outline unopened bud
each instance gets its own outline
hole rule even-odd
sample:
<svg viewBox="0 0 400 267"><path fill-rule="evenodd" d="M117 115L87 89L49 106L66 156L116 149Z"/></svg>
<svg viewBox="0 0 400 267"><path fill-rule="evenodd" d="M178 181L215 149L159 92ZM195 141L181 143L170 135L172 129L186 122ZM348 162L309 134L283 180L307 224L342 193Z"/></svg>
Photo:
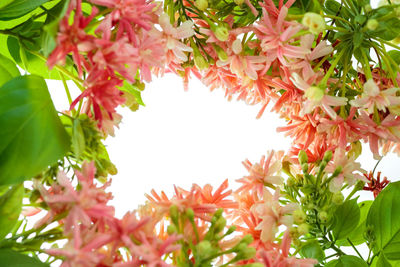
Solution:
<svg viewBox="0 0 400 267"><path fill-rule="evenodd" d="M325 29L325 21L322 16L316 13L311 12L307 12L304 16L302 20L302 24L308 27L310 32L317 35Z"/></svg>
<svg viewBox="0 0 400 267"><path fill-rule="evenodd" d="M357 159L360 155L362 152L362 145L360 141L356 141L356 142L351 143L351 148L348 153L348 157L353 159ZM400 113L399 114L400 116Z"/></svg>
<svg viewBox="0 0 400 267"><path fill-rule="evenodd" d="M305 97L309 99L309 100L316 101L316 102L321 101L325 94L324 89L321 88L316 86L310 86L305 92Z"/></svg>
<svg viewBox="0 0 400 267"><path fill-rule="evenodd" d="M303 210L299 209L294 211L292 217L293 215L293 219L296 224L301 224L305 222L307 217L307 215L305 214Z"/></svg>
<svg viewBox="0 0 400 267"><path fill-rule="evenodd" d="M300 235L305 235L309 233L309 225L305 223L302 224L298 226L298 231Z"/></svg>
<svg viewBox="0 0 400 267"><path fill-rule="evenodd" d="M318 213L318 217L321 222L325 223L328 219L329 217L328 218L328 213L324 211L322 211Z"/></svg>
<svg viewBox="0 0 400 267"><path fill-rule="evenodd" d="M343 203L344 199L344 197L342 193L340 192L335 193L332 197L332 202L337 205L339 205Z"/></svg>
<svg viewBox="0 0 400 267"><path fill-rule="evenodd" d="M175 225L173 224L169 225L168 225L167 229L167 233L170 235L175 234L173 233L177 233L177 229Z"/></svg>
<svg viewBox="0 0 400 267"><path fill-rule="evenodd" d="M379 22L375 19L369 19L367 22L366 26L369 30L373 31L377 29L379 25Z"/></svg>
<svg viewBox="0 0 400 267"><path fill-rule="evenodd" d="M209 64L208 63L202 55L199 54L194 56L194 60L196 67L200 70L201 70L205 69L209 67Z"/></svg>
<svg viewBox="0 0 400 267"><path fill-rule="evenodd" d="M208 7L208 0L197 0L195 1L195 5L199 10L203 11L207 9Z"/></svg>
<svg viewBox="0 0 400 267"><path fill-rule="evenodd" d="M327 150L324 155L323 161L328 162L332 159L332 156L333 154L331 150Z"/></svg>
<svg viewBox="0 0 400 267"><path fill-rule="evenodd" d="M228 56L224 49L223 50L220 46L213 44L213 48L214 48L217 54L219 59L222 61L226 61L228 58Z"/></svg>
<svg viewBox="0 0 400 267"><path fill-rule="evenodd" d="M229 36L229 32L228 28L225 27L220 25L215 28L214 33L217 39L223 42L227 41Z"/></svg>
<svg viewBox="0 0 400 267"><path fill-rule="evenodd" d="M186 210L186 215L191 222L194 221L194 213L193 209L189 208L187 209Z"/></svg>
<svg viewBox="0 0 400 267"><path fill-rule="evenodd" d="M308 157L306 151L302 150L300 150L298 157L300 165L301 164L308 163Z"/></svg>
<svg viewBox="0 0 400 267"><path fill-rule="evenodd" d="M365 6L364 4L364 10L367 14L368 13L372 11L372 8L370 4L366 4Z"/></svg>

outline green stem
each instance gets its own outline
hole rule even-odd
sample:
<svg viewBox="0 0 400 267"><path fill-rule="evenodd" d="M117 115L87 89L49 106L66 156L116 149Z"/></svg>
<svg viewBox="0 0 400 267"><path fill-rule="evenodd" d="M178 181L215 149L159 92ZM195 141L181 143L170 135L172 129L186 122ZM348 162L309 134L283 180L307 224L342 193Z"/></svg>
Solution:
<svg viewBox="0 0 400 267"><path fill-rule="evenodd" d="M361 254L360 253L349 238L347 238L347 240L358 255L360 258L364 260Z"/></svg>
<svg viewBox="0 0 400 267"><path fill-rule="evenodd" d="M76 83L80 84L80 88L84 88L82 86L83 80L77 77L65 68L61 66L56 64L54 67L62 73L68 77ZM28 51L32 54L33 54L43 60L43 61L47 62L47 58L42 55L39 53L35 51Z"/></svg>
<svg viewBox="0 0 400 267"><path fill-rule="evenodd" d="M319 84L325 87L327 84L328 80L333 72L339 61L342 57L344 55L345 49L342 49L337 55L333 62L332 62L330 67L325 75Z"/></svg>
<svg viewBox="0 0 400 267"><path fill-rule="evenodd" d="M66 80L63 74L59 71L59 74L62 80L62 81L65 91L66 92L69 104L70 106L72 102L72 100L71 95L67 84L66 81Z"/></svg>

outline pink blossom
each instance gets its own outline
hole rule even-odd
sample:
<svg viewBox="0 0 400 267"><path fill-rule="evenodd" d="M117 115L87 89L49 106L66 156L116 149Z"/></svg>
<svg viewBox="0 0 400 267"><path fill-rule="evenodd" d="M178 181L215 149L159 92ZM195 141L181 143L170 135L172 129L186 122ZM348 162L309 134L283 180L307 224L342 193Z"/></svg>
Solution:
<svg viewBox="0 0 400 267"><path fill-rule="evenodd" d="M262 203L257 203L253 205L251 209L255 214L263 220L257 225L256 230L261 230L261 239L263 242L272 241L275 239L275 235L278 231L278 226L283 224L289 228L293 223L293 219L291 215L290 215L293 211L299 209L298 205L294 203L290 203L284 206L281 206L279 201L280 193L278 188L273 195L266 189L264 189Z"/></svg>
<svg viewBox="0 0 400 267"><path fill-rule="evenodd" d="M315 90L322 90L322 92L310 92L310 96L307 98L301 111L301 115L307 114L312 112L316 107L321 107L332 119L336 119L337 114L331 106L342 106L347 104L347 97L339 97L335 96L327 95L324 90L317 87L315 87ZM297 73L293 73L291 79L294 84L300 89L307 93L314 88L302 79Z"/></svg>
<svg viewBox="0 0 400 267"><path fill-rule="evenodd" d="M187 61L187 56L184 52L192 52L193 50L191 47L186 45L179 40L181 39L188 38L194 35L193 22L188 20L188 21L183 22L180 26L176 28L171 25L169 16L166 14L161 14L159 18L159 23L163 30L163 33L166 39L166 47L168 51L172 51L179 63Z"/></svg>
<svg viewBox="0 0 400 267"><path fill-rule="evenodd" d="M319 262L314 259L298 259L294 257L289 257L289 252L291 241L289 231L287 230L284 235L279 248L275 248L270 250L263 250L258 253L260 258L262 259L266 267L312 267Z"/></svg>
<svg viewBox="0 0 400 267"><path fill-rule="evenodd" d="M331 183L329 187L331 191L336 192L340 191L344 181L350 186L354 185L358 180L365 181L363 182L368 182L362 174L367 172L361 168L361 164L357 162L352 158L345 154L345 150L341 149L337 149L334 154L333 160L329 162L325 170L329 173L333 173L337 168L341 168L341 172L339 174Z"/></svg>
<svg viewBox="0 0 400 267"><path fill-rule="evenodd" d="M351 106L359 107L367 109L369 114L374 113L374 108L382 111L386 113L387 107L400 105L400 97L396 96L396 92L400 90L399 88L392 88L381 90L374 81L373 79L369 79L364 85L364 89L361 97L350 101Z"/></svg>
<svg viewBox="0 0 400 267"><path fill-rule="evenodd" d="M249 160L244 160L243 164L248 171L249 175L237 180L240 183L243 185L236 191L238 192L251 190L255 190L257 192L262 196L264 187L269 184L276 185L283 185L283 179L280 175L280 173L282 166L283 151L274 152L273 150L268 152L267 159L263 155L259 163L252 164Z"/></svg>

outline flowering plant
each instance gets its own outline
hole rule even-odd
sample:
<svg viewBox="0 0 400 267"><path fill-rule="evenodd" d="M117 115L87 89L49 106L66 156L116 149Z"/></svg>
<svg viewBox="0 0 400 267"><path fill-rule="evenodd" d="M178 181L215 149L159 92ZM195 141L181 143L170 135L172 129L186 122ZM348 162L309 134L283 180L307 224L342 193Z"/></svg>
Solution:
<svg viewBox="0 0 400 267"><path fill-rule="evenodd" d="M397 44L400 37L400 4L396 1L382 1L374 9L368 0L263 0L167 0L160 2L153 0L2 0L0 4L0 117L0 262L9 266L188 266L397 266L400 262L400 182L390 182L373 168L365 171L357 160L362 152L361 142L368 143L374 158L379 162L388 152L400 153L400 48ZM261 117L268 105L284 119L286 124L277 129L293 139L290 151L270 151L257 162L243 161L249 175L237 180L238 188L230 190L227 179L216 190L210 185L194 185L187 189L176 186L172 196L152 190L147 196L148 202L120 218L115 216L108 187L116 170L103 143L122 119L116 108L122 105L134 111L144 104L140 95L147 82L166 73L174 73L182 78L186 91L192 74L211 89L222 88L229 100L235 97L251 105L259 105ZM66 111L56 111L44 79L62 80L70 109ZM374 200L358 201L361 190L372 191ZM81 90L80 95L73 99L68 86L72 82ZM41 216L32 224L33 215Z"/></svg>

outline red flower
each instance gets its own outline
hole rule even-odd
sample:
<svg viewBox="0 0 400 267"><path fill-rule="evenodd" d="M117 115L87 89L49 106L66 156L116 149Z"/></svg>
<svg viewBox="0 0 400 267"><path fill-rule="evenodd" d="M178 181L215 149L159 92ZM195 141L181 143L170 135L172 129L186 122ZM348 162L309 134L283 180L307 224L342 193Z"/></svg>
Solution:
<svg viewBox="0 0 400 267"><path fill-rule="evenodd" d="M381 172L378 172L376 180L373 176L373 172L368 173L370 174L364 174L364 175L369 181L365 187L362 189L364 190L373 192L374 196L375 199L381 191L388 185L390 181L386 179L388 178L386 177L385 176L381 182L380 174L381 176Z"/></svg>

